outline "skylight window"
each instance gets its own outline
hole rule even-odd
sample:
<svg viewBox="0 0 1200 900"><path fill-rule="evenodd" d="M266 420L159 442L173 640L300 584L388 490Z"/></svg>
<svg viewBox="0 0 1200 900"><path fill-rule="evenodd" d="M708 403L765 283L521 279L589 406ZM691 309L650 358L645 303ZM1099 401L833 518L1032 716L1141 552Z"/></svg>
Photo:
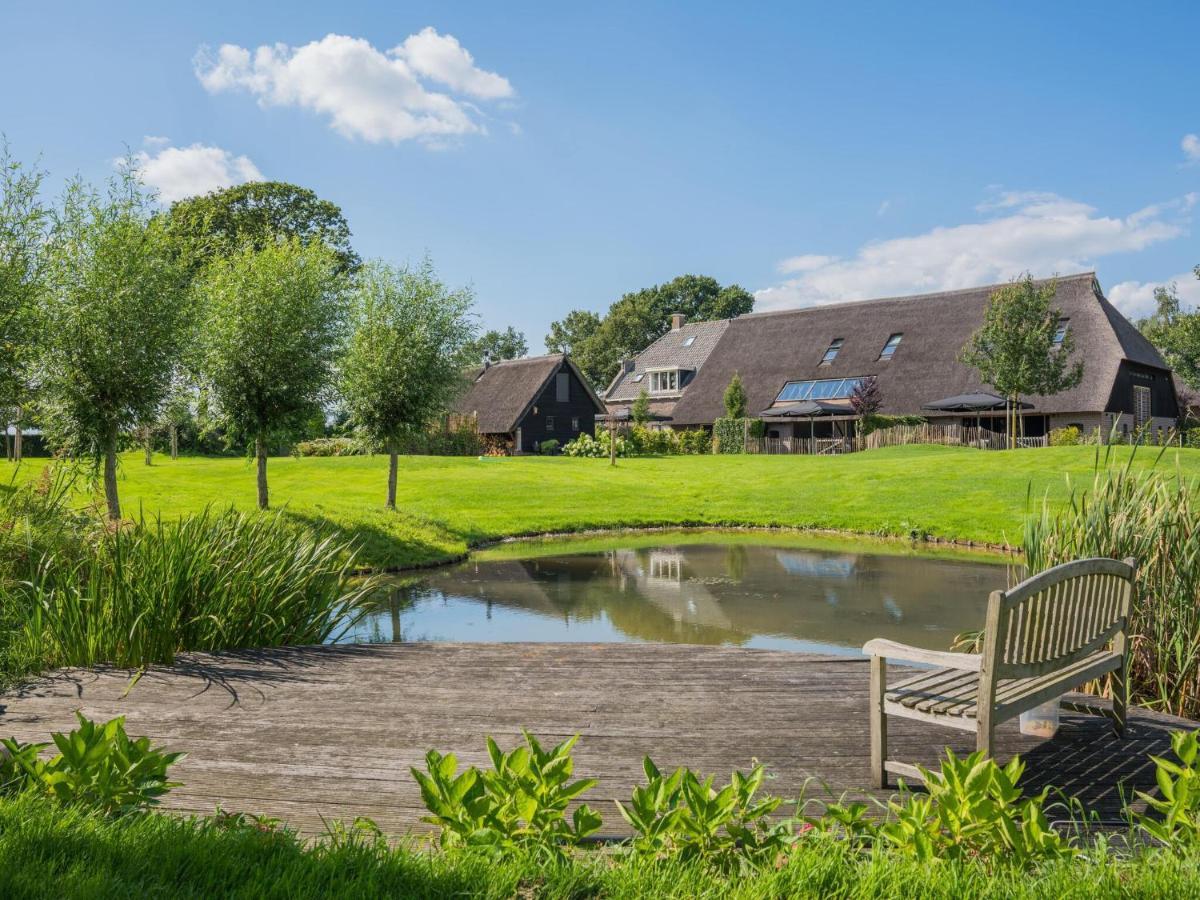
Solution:
<svg viewBox="0 0 1200 900"><path fill-rule="evenodd" d="M893 357L902 338L902 333L895 333L890 335L879 356L879 360L889 360Z"/></svg>
<svg viewBox="0 0 1200 900"><path fill-rule="evenodd" d="M1063 344L1069 327L1069 318L1059 318L1053 338L1053 346L1057 348Z"/></svg>
<svg viewBox="0 0 1200 900"><path fill-rule="evenodd" d="M693 345L696 339L697 338L693 335L685 338L682 343L682 347L689 347Z"/></svg>
<svg viewBox="0 0 1200 900"><path fill-rule="evenodd" d="M859 377L850 378L796 381L785 383L775 402L798 402L806 400L834 400L849 399L855 388L863 379Z"/></svg>
<svg viewBox="0 0 1200 900"><path fill-rule="evenodd" d="M825 365L831 364L837 356L844 342L844 338L835 338L831 343L821 359L820 364Z"/></svg>
<svg viewBox="0 0 1200 900"><path fill-rule="evenodd" d="M638 373L633 376L632 380L634 383L638 383L642 381L644 377L644 373Z"/></svg>

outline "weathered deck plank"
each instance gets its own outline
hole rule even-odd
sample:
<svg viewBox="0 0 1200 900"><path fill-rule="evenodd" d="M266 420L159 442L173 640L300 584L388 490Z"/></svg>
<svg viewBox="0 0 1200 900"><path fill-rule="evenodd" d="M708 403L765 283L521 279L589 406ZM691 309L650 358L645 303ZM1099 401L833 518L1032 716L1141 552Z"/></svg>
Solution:
<svg viewBox="0 0 1200 900"><path fill-rule="evenodd" d="M126 715L129 730L190 753L176 771L184 785L168 795L166 807L185 812L209 813L216 807L278 816L307 832L321 831L323 820L368 815L392 833L420 827L420 796L408 770L432 747L455 751L464 763L486 764L485 734L512 745L523 726L549 741L580 733L577 773L601 779L587 800L606 815L606 831L620 830L611 802L641 780L641 756L650 753L662 767L683 764L724 775L756 758L771 766L771 793L794 796L809 778L825 783L831 792L865 795L869 779L866 659L732 648L645 644L436 644L303 648L186 657L176 667L150 670L130 688L130 672L108 670L63 670L0 699L0 734L45 741L48 731L70 728L76 708L92 718ZM1057 738L1047 742L1021 736L1014 721L998 729L998 757L1021 753L1028 761L1028 783L1060 786L1106 818L1115 818L1122 796L1153 787L1153 768L1146 755L1167 751L1170 730L1187 722L1136 710L1126 740L1115 740L1104 720L1068 714ZM974 736L894 719L889 737L895 755L933 765L945 745L967 753ZM825 789L809 787L808 796L825 797Z"/></svg>

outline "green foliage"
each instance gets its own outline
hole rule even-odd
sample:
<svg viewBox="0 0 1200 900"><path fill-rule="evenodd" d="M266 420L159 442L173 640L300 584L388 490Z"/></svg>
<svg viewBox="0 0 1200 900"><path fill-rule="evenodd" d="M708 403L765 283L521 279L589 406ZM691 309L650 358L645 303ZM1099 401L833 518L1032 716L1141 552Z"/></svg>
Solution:
<svg viewBox="0 0 1200 900"><path fill-rule="evenodd" d="M1200 448L1200 427L1193 427L1188 429L1184 433L1184 445L1191 448Z"/></svg>
<svg viewBox="0 0 1200 900"><path fill-rule="evenodd" d="M1186 385L1194 389L1200 388L1200 310L1182 311L1176 287L1173 283L1167 287L1159 287L1155 289L1156 312L1151 316L1138 322L1138 327L1163 355L1169 365ZM1200 279L1200 266L1195 273Z"/></svg>
<svg viewBox="0 0 1200 900"><path fill-rule="evenodd" d="M721 286L715 279L705 276L682 275L669 282L624 295L610 306L605 316L597 322L594 314L573 310L564 320L552 324L546 342L548 347L568 347L573 358L590 382L598 388L606 387L618 370L621 361L640 352L669 330L672 313L682 313L691 321L728 319L752 311L754 296L737 285Z"/></svg>
<svg viewBox="0 0 1200 900"><path fill-rule="evenodd" d="M570 457L591 458L610 458L610 436L607 429L601 431L594 437L586 433L582 433L576 438L562 447L562 455ZM626 437L618 433L615 438L616 444L616 456L621 457L632 455L634 451Z"/></svg>
<svg viewBox="0 0 1200 900"><path fill-rule="evenodd" d="M1200 846L1200 731L1182 732L1171 733L1171 746L1177 762L1155 756L1151 757L1156 766L1156 779L1159 790L1159 796L1138 792L1138 797L1147 804L1147 813L1133 816L1134 824L1155 840L1181 855Z"/></svg>
<svg viewBox="0 0 1200 900"><path fill-rule="evenodd" d="M560 442L556 439L552 438L541 442L538 445L538 449L539 453L547 455L553 454L560 447Z"/></svg>
<svg viewBox="0 0 1200 900"><path fill-rule="evenodd" d="M347 437L336 437L332 438L321 438L298 442L293 448L293 455L300 457L332 457L365 455L370 453L370 447L359 439Z"/></svg>
<svg viewBox="0 0 1200 900"><path fill-rule="evenodd" d="M649 395L645 388L641 388L637 397L630 407L630 418L632 423L636 426L643 426L649 421L650 417Z"/></svg>
<svg viewBox="0 0 1200 900"><path fill-rule="evenodd" d="M741 419L746 417L747 399L746 393L739 373L735 372L723 395L723 403L727 418L734 419Z"/></svg>
<svg viewBox="0 0 1200 900"><path fill-rule="evenodd" d="M687 861L701 861L721 871L731 872L773 865L792 842L794 837L789 822L771 822L771 818L783 801L773 797L755 798L766 776L765 766L757 765L748 773L733 772L729 785L714 786L714 775L703 779L690 769L681 767L665 777L650 758L646 757L642 763L648 784L635 787L628 805L615 801L620 814L635 832L632 846L636 853L655 858L675 858Z"/></svg>
<svg viewBox="0 0 1200 900"><path fill-rule="evenodd" d="M919 415L885 415L874 413L865 417L861 425L863 435L869 434L874 431L899 426L917 426L926 424L928 420Z"/></svg>
<svg viewBox="0 0 1200 900"><path fill-rule="evenodd" d="M466 343L462 350L461 358L468 367L480 365L485 355L493 362L518 359L528 354L528 343L523 333L509 325L504 331L492 329Z"/></svg>
<svg viewBox="0 0 1200 900"><path fill-rule="evenodd" d="M1066 426L1061 428L1052 429L1049 435L1049 442L1050 446L1075 446L1081 443L1081 430L1076 426Z"/></svg>
<svg viewBox="0 0 1200 900"><path fill-rule="evenodd" d="M703 428L675 431L678 439L678 452L682 454L695 455L712 453L712 434Z"/></svg>
<svg viewBox="0 0 1200 900"><path fill-rule="evenodd" d="M310 190L282 182L254 181L218 190L205 195L176 201L164 217L173 244L189 255L192 265L197 269L218 259L235 256L248 248L260 250L279 242L294 239L303 245L322 244L335 253L339 270L344 273L353 272L361 263L350 242L350 230L341 210L336 204L319 198Z"/></svg>
<svg viewBox="0 0 1200 900"><path fill-rule="evenodd" d="M1115 448L1095 449L1095 470L1089 487L1080 489L1069 482L1070 498L1064 506L1044 500L1039 514L1028 517L1023 543L1030 572L1037 572L1066 561L1097 556L1138 560L1138 579L1129 624L1137 652L1131 654L1131 695L1133 699L1186 717L1200 715L1200 604L1200 515L1195 482L1179 473L1155 470L1136 472L1131 466L1138 451L1133 451L1124 464L1114 462Z"/></svg>
<svg viewBox="0 0 1200 900"><path fill-rule="evenodd" d="M989 300L984 323L972 336L960 354L961 361L977 369L983 382L991 386L1004 397L1015 398L1026 395L1053 395L1076 386L1083 377L1083 362L1070 360L1074 345L1072 332L1068 329L1060 346L1055 347L1053 340L1062 314L1053 304L1056 292L1056 281L1036 284L1030 275L996 290Z"/></svg>
<svg viewBox="0 0 1200 900"><path fill-rule="evenodd" d="M713 427L713 438L716 452L723 454L740 454L745 452L745 440L749 422L744 418L735 418L723 417L716 420Z"/></svg>
<svg viewBox="0 0 1200 900"><path fill-rule="evenodd" d="M192 315L184 267L173 253L162 220L152 217L151 201L129 168L113 181L103 196L77 180L68 184L56 222L50 253L50 287L44 307L45 341L42 378L48 424L57 444L76 455L106 462L105 482L110 517L120 517L115 468L119 433L153 420L167 392L187 339Z"/></svg>
<svg viewBox="0 0 1200 900"><path fill-rule="evenodd" d="M617 456L645 456L694 455L712 453L712 436L703 429L688 430L654 429L633 425L625 434L617 433ZM562 447L562 453L566 456L596 458L608 458L610 439L607 430L601 430L594 439L585 433Z"/></svg>
<svg viewBox="0 0 1200 900"><path fill-rule="evenodd" d="M185 755L151 746L149 738L130 739L125 730L123 716L98 725L76 711L79 727L65 734L52 732L52 740L59 752L50 759L42 759L39 754L49 744L25 744L12 739L0 739L0 797L26 791L43 794L59 804L85 807L105 815L119 815L142 810L157 804L160 797L180 783L168 781L167 770Z"/></svg>
<svg viewBox="0 0 1200 900"><path fill-rule="evenodd" d="M599 830L602 818L585 804L577 807L569 821L566 815L567 805L597 784L594 779L570 780L575 766L571 751L579 735L545 750L533 735L523 730L526 745L504 752L490 736L486 742L493 769L485 772L471 766L459 774L456 756L431 750L426 755L426 772L411 770L420 787L422 799L432 815L422 820L439 827L439 843L444 849L463 848L479 849L497 857L518 850L551 857L561 857L565 849Z"/></svg>

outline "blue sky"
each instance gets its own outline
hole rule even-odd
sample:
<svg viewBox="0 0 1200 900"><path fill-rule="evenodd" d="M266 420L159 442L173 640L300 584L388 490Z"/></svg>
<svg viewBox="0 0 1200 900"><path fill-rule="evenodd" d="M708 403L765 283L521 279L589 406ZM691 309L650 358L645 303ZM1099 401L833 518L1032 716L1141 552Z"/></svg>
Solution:
<svg viewBox="0 0 1200 900"><path fill-rule="evenodd" d="M1188 301L1200 301L1194 219L1200 212L1200 80L1194 60L1200 8L1196 3L1116 4L739 4L336 3L6 4L0 41L0 126L20 158L37 156L54 174L104 178L126 146L142 155L148 177L169 196L256 176L303 184L343 206L361 253L404 263L428 252L448 282L473 284L485 325L521 327L536 352L549 322L575 306L603 311L619 294L693 271L755 290L762 309L984 284L1031 270L1040 275L1095 267L1111 298L1132 314L1146 311L1153 285L1175 279Z"/></svg>

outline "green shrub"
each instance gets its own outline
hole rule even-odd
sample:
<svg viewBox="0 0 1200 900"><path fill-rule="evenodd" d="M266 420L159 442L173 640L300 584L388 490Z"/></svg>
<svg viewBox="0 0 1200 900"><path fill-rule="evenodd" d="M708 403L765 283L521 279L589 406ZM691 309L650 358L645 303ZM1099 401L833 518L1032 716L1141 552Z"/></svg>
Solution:
<svg viewBox="0 0 1200 900"><path fill-rule="evenodd" d="M1194 426L1186 429L1183 433L1183 441L1185 446L1193 448L1200 448L1200 426Z"/></svg>
<svg viewBox="0 0 1200 900"><path fill-rule="evenodd" d="M1075 446L1081 444L1081 432L1079 427L1072 425L1059 428L1052 429L1049 435L1049 442L1050 446Z"/></svg>
<svg viewBox="0 0 1200 900"><path fill-rule="evenodd" d="M366 455L370 452L370 448L363 442L355 438L345 437L333 437L331 438L320 438L298 442L292 449L292 455L299 457L336 457Z"/></svg>
<svg viewBox="0 0 1200 900"><path fill-rule="evenodd" d="M481 771L472 766L458 774L456 756L431 750L426 755L426 772L411 768L424 802L432 815L422 820L439 827L439 843L444 849L473 848L498 856L518 850L545 856L561 857L565 847L576 844L599 829L602 818L585 804L576 808L570 821L565 817L568 804L597 784L594 779L570 780L575 765L570 751L578 739L577 735L547 750L527 731L523 730L526 745L503 752L492 738L486 739L493 770Z"/></svg>
<svg viewBox="0 0 1200 900"><path fill-rule="evenodd" d="M1181 855L1200 846L1200 731L1171 733L1171 743L1177 762L1157 757L1151 757L1155 764L1159 796L1138 792L1151 814L1134 815L1134 823L1153 839Z"/></svg>
<svg viewBox="0 0 1200 900"><path fill-rule="evenodd" d="M610 436L605 429L596 438L586 433L582 433L575 439L562 447L562 454L571 457L594 458L608 458L610 454ZM617 434L616 439L616 456L621 457L631 455L631 449L628 442L624 436Z"/></svg>
<svg viewBox="0 0 1200 900"><path fill-rule="evenodd" d="M755 798L766 776L765 766L757 765L748 773L734 772L729 785L714 787L714 777L700 778L689 768L679 768L665 777L648 756L642 763L648 783L643 787L634 787L629 805L616 801L619 812L635 833L632 845L635 852L653 858L676 858L687 861L699 860L727 873L774 863L795 838L790 821L772 822L769 817L779 809L782 800L772 797Z"/></svg>
<svg viewBox="0 0 1200 900"><path fill-rule="evenodd" d="M683 454L696 455L710 454L712 450L712 435L706 430L702 428L678 431L678 452Z"/></svg>
<svg viewBox="0 0 1200 900"><path fill-rule="evenodd" d="M716 419L713 428L713 439L716 452L723 454L739 454L745 452L745 440L747 432L756 420L740 418L735 419L724 417Z"/></svg>
<svg viewBox="0 0 1200 900"><path fill-rule="evenodd" d="M539 453L547 455L552 454L559 448L560 442L556 439L549 439L538 443L538 449Z"/></svg>
<svg viewBox="0 0 1200 900"><path fill-rule="evenodd" d="M887 415L874 413L864 417L861 426L861 434L865 436L874 431L900 426L918 426L927 424L928 420L924 417L919 415Z"/></svg>
<svg viewBox="0 0 1200 900"><path fill-rule="evenodd" d="M165 752L161 747L152 747L148 738L130 739L125 730L123 716L98 725L77 712L79 727L66 734L52 733L51 737L59 753L46 761L39 754L50 744L25 744L12 739L0 739L0 796L29 792L40 793L61 804L82 806L107 815L118 815L147 808L158 803L158 798L180 783L167 780L167 770L185 754Z"/></svg>

